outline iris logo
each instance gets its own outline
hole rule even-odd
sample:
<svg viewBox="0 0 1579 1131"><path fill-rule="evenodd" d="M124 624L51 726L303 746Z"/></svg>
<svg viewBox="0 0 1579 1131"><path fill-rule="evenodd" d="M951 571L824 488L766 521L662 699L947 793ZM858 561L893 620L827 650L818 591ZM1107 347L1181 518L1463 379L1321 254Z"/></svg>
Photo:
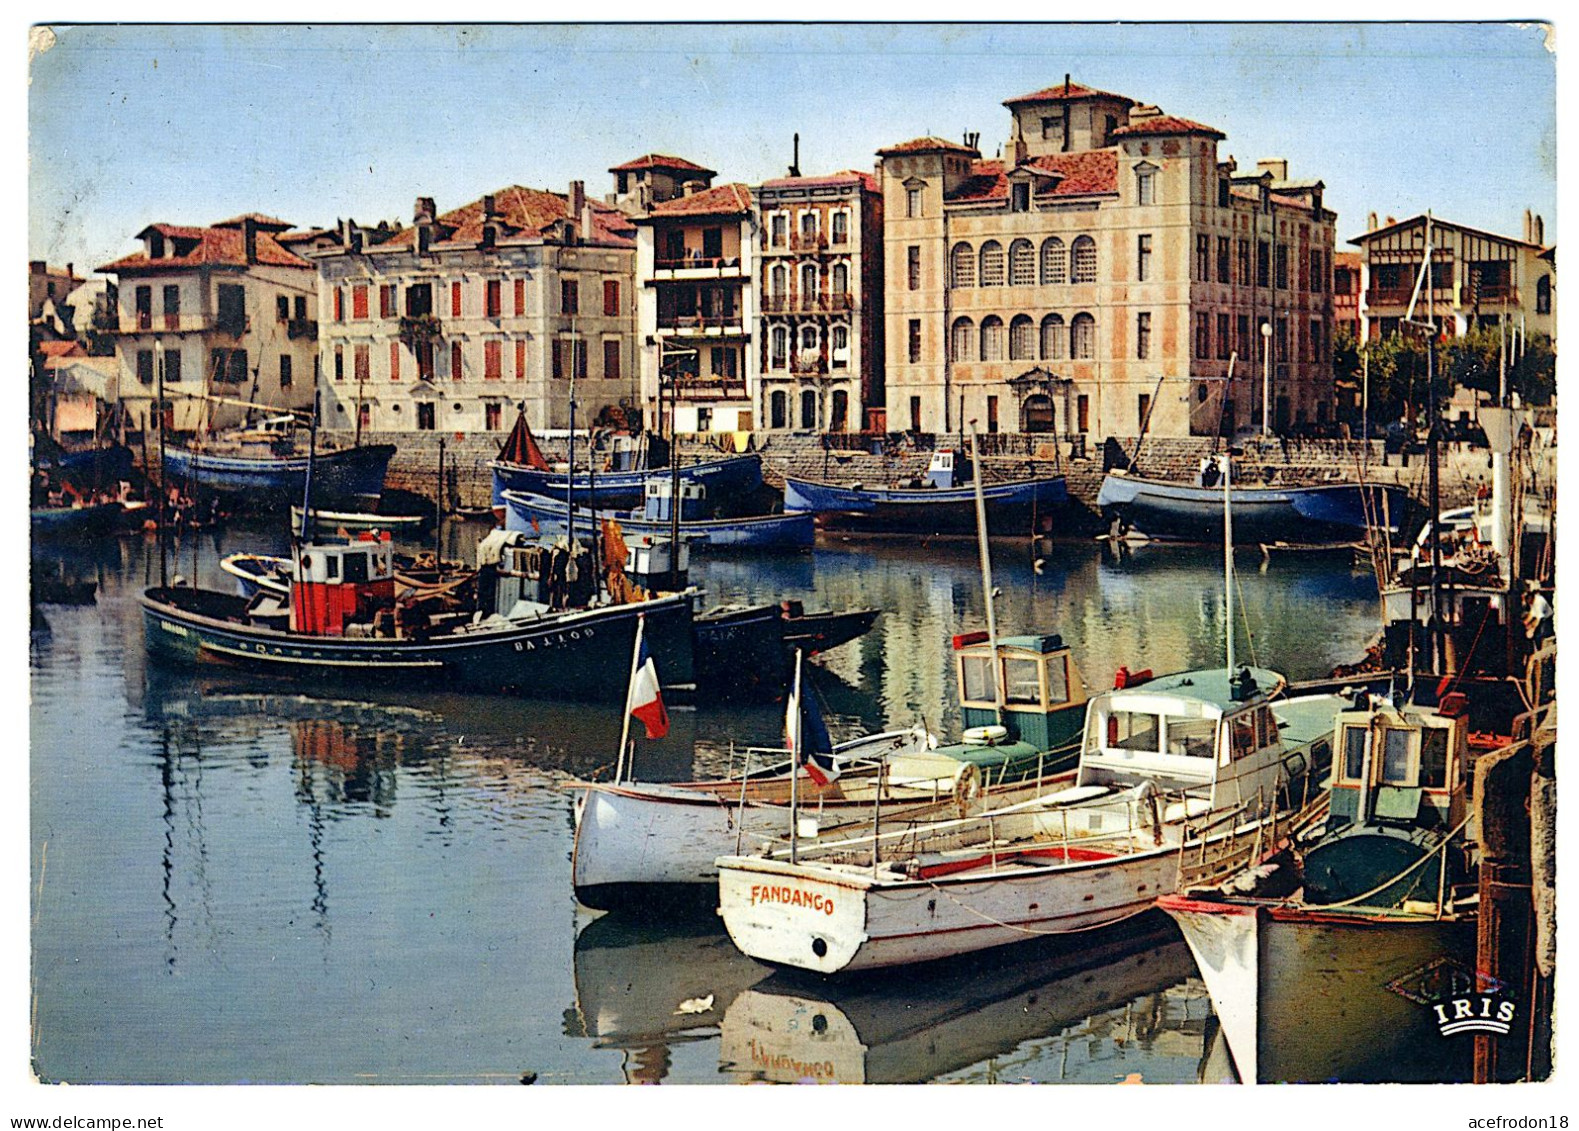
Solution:
<svg viewBox="0 0 1579 1131"><path fill-rule="evenodd" d="M1445 1037L1468 1032L1481 1032L1507 1036L1516 1010L1515 1003L1490 996L1481 995L1471 998L1455 998L1446 1003L1433 1004L1440 1034Z"/></svg>

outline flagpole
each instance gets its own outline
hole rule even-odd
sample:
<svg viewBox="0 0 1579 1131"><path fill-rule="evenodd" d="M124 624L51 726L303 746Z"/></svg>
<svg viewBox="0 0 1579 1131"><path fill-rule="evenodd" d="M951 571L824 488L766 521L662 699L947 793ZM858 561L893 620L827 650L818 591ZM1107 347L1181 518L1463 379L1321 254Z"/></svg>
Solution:
<svg viewBox="0 0 1579 1131"><path fill-rule="evenodd" d="M615 784L619 784L624 775L626 767L626 754L630 728L631 710L631 691L639 668L644 628L645 614L641 613L638 617L630 674L627 683L627 696L623 713L622 730L616 767Z"/></svg>
<svg viewBox="0 0 1579 1131"><path fill-rule="evenodd" d="M796 863L798 856L798 780L801 768L800 749L802 745L802 650L797 648L790 717L791 788L790 821L790 863Z"/></svg>

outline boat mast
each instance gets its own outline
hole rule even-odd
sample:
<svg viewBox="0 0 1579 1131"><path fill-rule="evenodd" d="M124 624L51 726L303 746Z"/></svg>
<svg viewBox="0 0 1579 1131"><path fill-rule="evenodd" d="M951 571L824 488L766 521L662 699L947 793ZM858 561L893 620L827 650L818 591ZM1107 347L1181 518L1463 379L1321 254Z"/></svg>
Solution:
<svg viewBox="0 0 1579 1131"><path fill-rule="evenodd" d="M166 557L168 519L167 510L169 503L167 486L166 443L166 422L164 378L165 370L164 358L159 347L159 336L154 334L154 352L158 383L157 392L158 403L156 410L159 426L159 449L160 463L159 484L160 498L157 512L160 567L160 583L162 588L168 586L167 564Z"/></svg>
<svg viewBox="0 0 1579 1131"><path fill-rule="evenodd" d="M975 474L973 478L978 545L989 641L992 659L990 668L994 689L995 712L998 724L1002 725L1005 700L998 664L999 653L996 630L994 597L984 498L981 475ZM971 457L979 464L975 421L971 419L969 432Z"/></svg>
<svg viewBox="0 0 1579 1131"><path fill-rule="evenodd" d="M1224 526L1224 576L1226 664L1228 679L1233 680L1236 665L1233 596L1233 550L1231 496L1231 455L1225 451L1219 458L1223 490Z"/></svg>
<svg viewBox="0 0 1579 1131"><path fill-rule="evenodd" d="M318 391L314 391L314 407L309 427L309 455L304 485L301 528L299 532L299 541L303 543L307 542L311 519L310 500L316 449L316 433L318 422Z"/></svg>
<svg viewBox="0 0 1579 1131"><path fill-rule="evenodd" d="M437 473L438 477L435 512L435 568L439 577L443 577L443 531L445 460L446 441L441 434L439 440L438 463Z"/></svg>
<svg viewBox="0 0 1579 1131"><path fill-rule="evenodd" d="M801 767L800 749L802 745L802 650L797 648L789 719L790 773L790 860L792 864L798 861L798 810L799 798L798 783Z"/></svg>

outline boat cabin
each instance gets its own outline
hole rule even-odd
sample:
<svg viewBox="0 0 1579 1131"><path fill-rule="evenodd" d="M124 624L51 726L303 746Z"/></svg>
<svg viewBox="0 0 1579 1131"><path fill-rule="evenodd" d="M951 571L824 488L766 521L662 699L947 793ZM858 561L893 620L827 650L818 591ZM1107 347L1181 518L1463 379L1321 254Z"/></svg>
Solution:
<svg viewBox="0 0 1579 1131"><path fill-rule="evenodd" d="M569 607L584 606L590 602L596 586L596 573L592 556L585 546L559 539L549 543L531 542L523 532L495 529L479 542L477 554L479 607L486 614L497 614L515 620Z"/></svg>
<svg viewBox="0 0 1579 1131"><path fill-rule="evenodd" d="M624 569L626 574L634 584L649 589L677 590L686 586L689 566L689 543L682 537L675 555L674 544L669 538L650 534L627 534L625 539L627 550Z"/></svg>
<svg viewBox="0 0 1579 1131"><path fill-rule="evenodd" d="M1411 704L1395 705L1378 698L1337 715L1337 754L1331 787L1331 821L1333 825L1388 825L1427 828L1454 828L1464 817L1470 768L1468 710L1464 695L1449 693L1435 709Z"/></svg>
<svg viewBox="0 0 1579 1131"><path fill-rule="evenodd" d="M940 489L951 489L957 486L963 486L969 479L969 460L962 457L956 467L956 453L948 448L934 452L923 480L923 486Z"/></svg>
<svg viewBox="0 0 1579 1131"><path fill-rule="evenodd" d="M996 663L986 632L954 636L953 643L962 722L968 733L1001 726L1007 741L1024 741L1039 750L1051 750L1078 734L1079 717L1068 717L1086 700L1086 689L1079 671L1059 634L1011 636L999 639ZM1004 689L1001 719L997 699L998 680Z"/></svg>
<svg viewBox="0 0 1579 1131"><path fill-rule="evenodd" d="M1283 763L1290 757L1270 702L1283 686L1282 676L1265 669L1240 667L1231 676L1224 668L1185 672L1142 681L1131 678L1126 684L1091 699L1076 786L1130 787L1149 780L1162 793L1186 793L1191 808L1219 810L1261 796L1268 806L1291 775L1303 772L1308 762Z"/></svg>
<svg viewBox="0 0 1579 1131"><path fill-rule="evenodd" d="M290 589L290 630L299 633L337 636L346 635L350 623L371 623L378 611L394 604L394 562L392 545L388 531L379 536L370 531L343 542L313 542L299 546L294 553L294 574Z"/></svg>
<svg viewBox="0 0 1579 1131"><path fill-rule="evenodd" d="M672 522L671 500L675 484L670 479L648 479L645 489L643 519L653 522ZM680 518L683 522L699 521L706 518L706 489L702 484L682 482L679 486Z"/></svg>

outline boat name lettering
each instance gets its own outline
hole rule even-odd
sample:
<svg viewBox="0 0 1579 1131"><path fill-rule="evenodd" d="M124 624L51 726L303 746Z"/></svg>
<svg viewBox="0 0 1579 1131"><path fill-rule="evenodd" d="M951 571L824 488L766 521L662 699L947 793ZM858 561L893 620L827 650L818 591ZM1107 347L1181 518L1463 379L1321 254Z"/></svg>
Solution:
<svg viewBox="0 0 1579 1131"><path fill-rule="evenodd" d="M835 906L834 901L830 898L798 888L786 886L756 885L752 884L750 904L767 903L779 903L791 906L806 907L830 916L834 914Z"/></svg>
<svg viewBox="0 0 1579 1131"><path fill-rule="evenodd" d="M543 637L536 640L517 641L514 645L516 652L535 651L540 647L547 648L594 637L594 630L590 628L580 628Z"/></svg>
<svg viewBox="0 0 1579 1131"><path fill-rule="evenodd" d="M753 1063L769 1070L778 1071L787 1070L798 1078L824 1078L833 1079L836 1074L832 1061L806 1062L784 1053L776 1053L764 1048L753 1039L749 1041L750 1057Z"/></svg>
<svg viewBox="0 0 1579 1131"><path fill-rule="evenodd" d="M1515 1002L1486 995L1460 997L1432 1005L1441 1035L1445 1037L1467 1032L1477 1032L1507 1035L1516 1010Z"/></svg>
<svg viewBox="0 0 1579 1131"><path fill-rule="evenodd" d="M157 622L164 631L183 638L187 637L188 633L184 626L161 620Z"/></svg>

